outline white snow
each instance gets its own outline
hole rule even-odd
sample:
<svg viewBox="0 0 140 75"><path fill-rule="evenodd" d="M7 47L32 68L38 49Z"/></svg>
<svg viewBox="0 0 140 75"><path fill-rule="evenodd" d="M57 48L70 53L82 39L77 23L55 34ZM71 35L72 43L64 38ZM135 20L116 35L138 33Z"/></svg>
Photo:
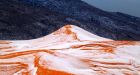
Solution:
<svg viewBox="0 0 140 75"><path fill-rule="evenodd" d="M76 26L70 25L70 31L73 33L68 34L64 32L67 31L66 27L63 27L57 31L53 33L43 37L37 39L27 40L16 40L18 41L8 40L9 41L13 43L5 44L0 44L0 74L2 75L2 73L9 75L9 74L14 73L13 75L22 75L22 72L28 72L32 75L38 75L36 74L40 66L45 69L47 68L47 69L60 72L68 73L76 75L140 75L140 46L139 42L132 44L129 42L130 44L125 43L124 45L120 42L118 43L113 40L101 37L86 31ZM75 33L77 38L75 39L72 34ZM9 68L13 68L9 71L5 68ZM8 65L7 67L3 66L3 64ZM1 71L1 67L2 65L3 69ZM22 65L21 69L18 68ZM15 70L18 69L18 71ZM69 74L64 74L67 75Z"/></svg>

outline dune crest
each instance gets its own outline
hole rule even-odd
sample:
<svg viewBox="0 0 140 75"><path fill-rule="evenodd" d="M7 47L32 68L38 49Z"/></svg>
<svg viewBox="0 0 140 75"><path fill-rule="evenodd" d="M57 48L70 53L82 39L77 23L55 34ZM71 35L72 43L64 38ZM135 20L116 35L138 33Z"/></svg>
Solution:
<svg viewBox="0 0 140 75"><path fill-rule="evenodd" d="M53 33L43 37L37 39L27 40L6 40L0 41L0 75L140 75L140 59L139 61L140 55L140 43L135 41L116 41L98 36L88 32L76 26L70 25L66 25Z"/></svg>

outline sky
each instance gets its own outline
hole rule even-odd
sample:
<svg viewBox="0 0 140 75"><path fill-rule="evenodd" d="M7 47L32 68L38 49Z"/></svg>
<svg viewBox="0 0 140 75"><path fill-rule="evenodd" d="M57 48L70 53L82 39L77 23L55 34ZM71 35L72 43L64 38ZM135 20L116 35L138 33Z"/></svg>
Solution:
<svg viewBox="0 0 140 75"><path fill-rule="evenodd" d="M117 12L121 12L131 15L135 16L140 17L140 0L82 0L88 3L97 7L98 8L108 11Z"/></svg>

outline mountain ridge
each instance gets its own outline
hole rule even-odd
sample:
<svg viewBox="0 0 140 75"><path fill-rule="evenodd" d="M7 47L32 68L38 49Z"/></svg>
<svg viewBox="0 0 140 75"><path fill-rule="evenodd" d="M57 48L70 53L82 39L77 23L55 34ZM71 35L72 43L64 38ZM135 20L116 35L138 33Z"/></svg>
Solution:
<svg viewBox="0 0 140 75"><path fill-rule="evenodd" d="M139 27L140 22L140 18L132 16L118 12L109 12L101 10L84 2L80 0L69 0L71 1L64 0L58 1L60 0L54 0L56 1L50 0L34 0L34 2L32 2L32 0L22 0L10 0L4 1L6 0L1 0L0 3L2 7L0 8L1 12L0 25L0 32L1 30L0 37L2 39L27 39L31 39L41 37L46 35L54 31L67 24L71 24L76 25L85 29L93 33L102 37L103 37L116 40L140 40L140 25ZM29 2L24 2L26 1L31 1ZM34 3L36 1L39 3Z"/></svg>

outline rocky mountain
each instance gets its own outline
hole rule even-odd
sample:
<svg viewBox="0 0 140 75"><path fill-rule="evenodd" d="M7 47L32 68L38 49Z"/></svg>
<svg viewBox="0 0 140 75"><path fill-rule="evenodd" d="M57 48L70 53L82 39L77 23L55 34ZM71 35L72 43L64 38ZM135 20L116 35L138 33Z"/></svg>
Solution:
<svg viewBox="0 0 140 75"><path fill-rule="evenodd" d="M27 40L14 40L16 41L10 40L6 40L0 41L0 75L140 75L140 59L139 61L140 55L140 42L132 41L114 41L110 39L104 38L101 37L88 32L85 30L76 26L70 25L66 25L60 29L46 36L37 39Z"/></svg>
<svg viewBox="0 0 140 75"><path fill-rule="evenodd" d="M0 0L0 39L19 39L17 40L26 39L32 39L44 36L50 33L67 24L73 24L85 29L97 35L107 38L117 40L140 40L140 18L132 16L118 12L109 12L101 10L84 2L80 0Z"/></svg>

